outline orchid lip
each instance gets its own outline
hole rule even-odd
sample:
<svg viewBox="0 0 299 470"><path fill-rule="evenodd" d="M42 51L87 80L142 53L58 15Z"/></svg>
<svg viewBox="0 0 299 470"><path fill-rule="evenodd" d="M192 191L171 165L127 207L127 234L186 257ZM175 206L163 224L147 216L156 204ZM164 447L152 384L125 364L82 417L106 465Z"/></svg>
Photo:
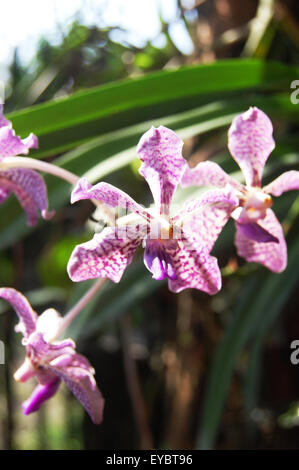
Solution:
<svg viewBox="0 0 299 470"><path fill-rule="evenodd" d="M56 378L49 383L45 385L39 385L35 390L29 399L24 402L22 406L23 412L26 416L27 415L38 410L44 402L53 396L56 392L59 386L60 382L60 378Z"/></svg>
<svg viewBox="0 0 299 470"><path fill-rule="evenodd" d="M162 280L166 278L173 280L176 280L177 278L175 271L171 263L171 260L166 250L165 243L161 240L152 241L147 239L145 243L145 248L144 261L147 268L152 274L152 277L156 280Z"/></svg>

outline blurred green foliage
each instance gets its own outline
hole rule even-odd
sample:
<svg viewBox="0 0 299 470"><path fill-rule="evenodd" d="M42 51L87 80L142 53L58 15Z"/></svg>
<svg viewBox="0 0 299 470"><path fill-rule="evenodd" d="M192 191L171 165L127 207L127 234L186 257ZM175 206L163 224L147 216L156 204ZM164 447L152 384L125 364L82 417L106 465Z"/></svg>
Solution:
<svg viewBox="0 0 299 470"><path fill-rule="evenodd" d="M244 4L249 16L242 24L238 23L238 7L229 1L230 13L225 20L226 32L218 26L223 24L208 1L188 10L178 0L178 17L183 21L195 47L191 56L185 57L171 40L170 25L160 20L165 46L158 48L149 43L143 49L127 44L119 44L111 39L112 28L87 27L76 20L59 45L53 45L43 38L29 68L19 63L17 51L10 69L9 94L6 108L17 132L23 135L33 132L39 136L40 148L31 156L48 159L94 182L104 179L139 197L141 203L151 203L146 186L136 171L135 147L141 135L152 125L162 124L171 127L185 140L185 156L194 162L211 157L227 171L240 178L238 169L226 150L227 129L234 116L252 105L261 107L274 122L276 148L266 166L266 180L287 169L299 169L298 139L299 107L290 103L290 83L299 76L296 19L288 10L281 10L281 2L250 2L267 8L260 31L256 31L252 17L261 15L261 10ZM263 351L271 331L276 332L277 322L298 286L298 243L299 205L294 192L275 201L275 210L284 224L289 246L289 264L285 273L276 276L259 266L247 265L237 258L233 245L233 226L228 223L215 248L224 273L224 290L211 299L201 293L182 293L175 297L168 292L163 283L153 281L143 265L139 252L119 285L107 284L70 327L69 332L94 360L107 403L107 414L101 431L85 423L83 441L86 447L139 446L141 429L130 433L121 430L134 421L128 405L127 392L115 393L127 386L118 352L123 345L120 332L126 328L120 319L126 315L133 319L130 332L144 392L156 448L179 448L197 446L201 448L233 446L246 447L236 436L226 440L222 435L236 423L222 414L230 398L241 395L244 428L243 437L254 428L249 445L256 445L255 435L264 436L252 414L259 405L259 393L263 382L262 363ZM0 207L1 284L15 284L22 290L31 292L33 304L39 309L51 304L63 310L74 304L90 286L90 282L72 285L67 276L65 266L73 246L92 235L87 220L93 208L86 202L71 207L68 203L71 189L67 184L52 177L47 177L50 205L58 211L53 221L29 229L19 206L12 198ZM61 439L65 448L79 448L80 411L64 435L62 427L44 424L43 431L46 442L32 445L61 448ZM284 403L285 411L275 423L297 423L292 410L286 412L290 403ZM179 204L203 190L193 188L175 194ZM210 43L197 31L209 27L212 35ZM237 375L242 383L237 394L233 389ZM8 337L9 327L1 315L1 324ZM66 409L80 409L72 401ZM174 60L174 70L167 70ZM95 441L84 437L93 434ZM120 429L115 437L115 426ZM211 63L204 64L208 56Z"/></svg>

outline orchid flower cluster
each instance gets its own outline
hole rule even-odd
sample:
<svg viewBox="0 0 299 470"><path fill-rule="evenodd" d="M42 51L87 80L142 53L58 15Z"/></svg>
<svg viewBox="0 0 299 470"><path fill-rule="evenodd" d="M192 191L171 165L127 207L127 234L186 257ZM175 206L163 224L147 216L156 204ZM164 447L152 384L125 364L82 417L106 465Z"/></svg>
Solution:
<svg viewBox="0 0 299 470"><path fill-rule="evenodd" d="M262 188L262 173L268 157L274 148L272 124L267 115L255 106L234 119L228 134L228 149L244 174L245 184L240 183L225 172L214 161L204 161L191 169L182 154L183 141L167 127L152 128L143 135L137 147L137 155L141 162L139 172L149 186L155 203L147 209L119 189L103 181L92 186L86 178L81 178L51 164L16 155L29 153L29 149L37 147L37 138L32 134L23 140L16 136L9 121L5 120L0 107L0 204L13 192L27 214L27 222L31 225L36 224L39 211L45 220L55 215L48 211L47 192L43 177L34 170L44 171L65 179L74 186L71 197L71 203L89 198L95 205L104 206L115 218L112 224L109 216L109 224L89 241L75 247L67 267L71 280L77 282L97 278L98 280L76 305L63 317L51 307L38 316L24 296L13 288L0 288L0 297L9 302L20 319L15 331L22 332L26 355L25 361L15 374L15 379L22 382L34 376L39 384L23 405L25 415L38 410L43 403L55 394L61 381L65 383L86 409L94 423L98 424L102 421L104 401L95 381L93 368L85 357L77 353L75 343L70 339L58 340L66 328L108 279L118 284L140 244L144 249L144 264L156 280L167 279L170 291L176 293L188 288L195 288L214 296L221 288L221 274L217 259L210 253L223 228L230 218L234 219L236 227L235 242L238 254L250 262L257 262L274 272L282 272L287 266L287 248L282 228L272 209L272 196L280 196L283 192L299 188L299 171L288 171ZM176 211L171 203L178 185L216 187L206 191L199 197L188 201ZM117 209L126 210L126 215L117 218Z"/></svg>

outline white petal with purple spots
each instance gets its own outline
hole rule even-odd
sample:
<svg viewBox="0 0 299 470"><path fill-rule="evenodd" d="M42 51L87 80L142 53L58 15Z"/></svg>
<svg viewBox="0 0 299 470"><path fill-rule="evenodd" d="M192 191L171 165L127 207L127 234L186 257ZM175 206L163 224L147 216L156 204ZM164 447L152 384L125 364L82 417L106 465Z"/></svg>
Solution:
<svg viewBox="0 0 299 470"><path fill-rule="evenodd" d="M273 129L271 121L264 112L255 107L251 107L248 111L236 117L233 121L228 134L228 146L231 153L243 172L248 186L261 186L262 175L265 163L268 157L274 148L275 144L272 135Z"/></svg>
<svg viewBox="0 0 299 470"><path fill-rule="evenodd" d="M182 154L183 141L171 130L163 126L156 128L153 127L142 136L137 147L137 154L142 163L139 172L146 180L149 185L154 198L155 203L158 213L168 214L171 200L175 190L181 179L186 167L187 163Z"/></svg>

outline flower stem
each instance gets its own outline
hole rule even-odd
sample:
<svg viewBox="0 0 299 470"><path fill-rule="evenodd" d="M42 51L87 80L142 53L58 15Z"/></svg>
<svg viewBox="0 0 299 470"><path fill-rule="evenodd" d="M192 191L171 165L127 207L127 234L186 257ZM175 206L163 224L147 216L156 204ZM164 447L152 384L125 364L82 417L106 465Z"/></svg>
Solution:
<svg viewBox="0 0 299 470"><path fill-rule="evenodd" d="M60 323L55 333L55 337L50 340L52 341L62 334L64 330L68 327L73 320L81 311L92 299L104 284L108 280L105 278L101 278L95 282L92 286L76 304L65 314Z"/></svg>
<svg viewBox="0 0 299 470"><path fill-rule="evenodd" d="M80 179L81 178L69 171L57 166L57 165L46 162L40 160L27 157L10 157L0 162L0 170L4 171L13 168L26 168L30 169L44 172L58 177L66 181L75 187ZM90 201L97 207L101 207L102 211L110 225L114 226L115 222L115 216L113 212L100 201L93 199Z"/></svg>
<svg viewBox="0 0 299 470"><path fill-rule="evenodd" d="M40 160L27 157L10 157L0 162L0 169L4 170L12 168L27 168L40 171L54 175L60 178L65 180L71 184L76 185L80 178L71 172L55 165L50 163L46 162Z"/></svg>

